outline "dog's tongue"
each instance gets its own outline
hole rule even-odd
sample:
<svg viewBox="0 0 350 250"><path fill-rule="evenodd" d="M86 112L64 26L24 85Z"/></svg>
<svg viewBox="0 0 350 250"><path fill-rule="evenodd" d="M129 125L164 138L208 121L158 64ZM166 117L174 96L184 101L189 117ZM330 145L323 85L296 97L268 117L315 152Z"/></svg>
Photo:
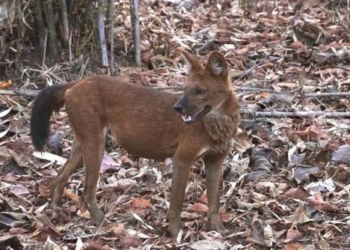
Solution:
<svg viewBox="0 0 350 250"><path fill-rule="evenodd" d="M193 120L193 116L187 115L183 115L182 118L184 122L189 122Z"/></svg>

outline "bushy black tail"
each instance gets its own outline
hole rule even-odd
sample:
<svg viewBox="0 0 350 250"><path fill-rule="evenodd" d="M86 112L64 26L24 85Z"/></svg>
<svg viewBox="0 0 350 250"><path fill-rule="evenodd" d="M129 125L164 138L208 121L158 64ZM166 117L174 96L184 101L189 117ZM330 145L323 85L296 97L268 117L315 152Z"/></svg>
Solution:
<svg viewBox="0 0 350 250"><path fill-rule="evenodd" d="M54 111L58 111L63 106L65 102L64 98L64 94L66 90L76 84L74 83L55 85L48 87L41 91L35 100L33 105L31 119L30 123L31 133L32 142L36 150L43 151L44 146L48 139L50 132L50 118L53 112Z"/></svg>

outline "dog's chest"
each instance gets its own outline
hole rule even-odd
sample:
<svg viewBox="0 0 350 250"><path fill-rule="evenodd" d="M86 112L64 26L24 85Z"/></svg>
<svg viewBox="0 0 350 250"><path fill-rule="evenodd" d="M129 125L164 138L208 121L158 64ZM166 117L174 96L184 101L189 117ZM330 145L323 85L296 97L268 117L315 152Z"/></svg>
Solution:
<svg viewBox="0 0 350 250"><path fill-rule="evenodd" d="M215 154L220 154L229 152L232 148L234 143L234 138L236 137L237 129L239 123L239 119L234 116L224 115L226 116L212 117L207 117L203 123L206 130L209 136L210 140L210 148L209 152Z"/></svg>

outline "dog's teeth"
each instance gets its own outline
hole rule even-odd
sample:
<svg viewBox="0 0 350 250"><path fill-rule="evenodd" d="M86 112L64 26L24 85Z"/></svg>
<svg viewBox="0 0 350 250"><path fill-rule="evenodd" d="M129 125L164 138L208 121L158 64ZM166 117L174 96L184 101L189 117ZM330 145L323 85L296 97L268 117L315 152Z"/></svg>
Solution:
<svg viewBox="0 0 350 250"><path fill-rule="evenodd" d="M193 120L193 116L183 115L182 117L183 121L188 122Z"/></svg>

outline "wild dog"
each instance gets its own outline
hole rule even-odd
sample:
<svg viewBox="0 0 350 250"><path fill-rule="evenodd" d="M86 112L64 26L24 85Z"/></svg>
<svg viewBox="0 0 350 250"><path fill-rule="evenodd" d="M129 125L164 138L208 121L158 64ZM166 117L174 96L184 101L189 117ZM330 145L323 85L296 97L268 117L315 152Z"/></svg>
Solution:
<svg viewBox="0 0 350 250"><path fill-rule="evenodd" d="M189 68L187 80L184 84L183 94L176 94L164 92L141 86L133 85L108 76L93 76L66 84L50 86L40 92L33 105L31 119L31 134L33 145L37 150L42 151L50 133L50 118L53 112L59 110L64 104L72 128L75 134L70 156L58 175L56 186L52 198L52 207L56 214L59 214L61 207L60 203L65 185L71 174L78 168L84 165L86 178L82 199L96 224L101 226L105 221L105 216L99 208L95 197L101 161L104 153L106 131L110 131L115 141L131 154L140 157L154 159L164 159L173 156L173 170L170 207L167 216L172 237L177 237L181 224L180 214L182 210L185 192L191 166L201 157L205 165L207 192L209 206L208 219L212 229L223 233L225 229L219 216L219 191L222 178L222 166L226 156L232 148L232 142L236 135L238 126L240 122L240 115L238 101L230 83L229 68L223 56L217 52L211 52L205 67L193 56L182 48L176 50L182 53Z"/></svg>

